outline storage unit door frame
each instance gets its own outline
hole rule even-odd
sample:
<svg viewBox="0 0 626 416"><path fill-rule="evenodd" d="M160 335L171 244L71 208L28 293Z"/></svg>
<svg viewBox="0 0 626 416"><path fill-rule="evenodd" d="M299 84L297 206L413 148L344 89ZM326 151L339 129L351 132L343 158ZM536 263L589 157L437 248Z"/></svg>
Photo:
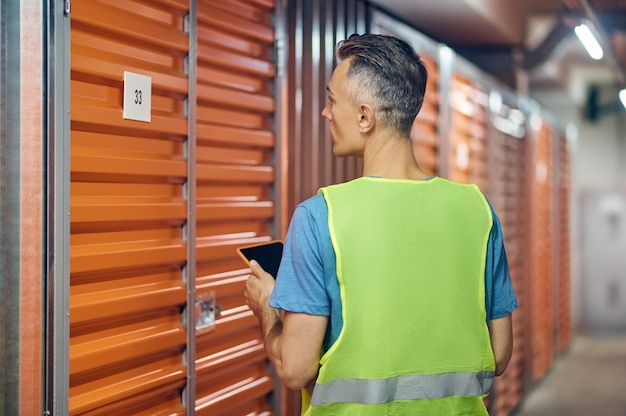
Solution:
<svg viewBox="0 0 626 416"><path fill-rule="evenodd" d="M48 121L46 127L48 140L47 181L48 191L47 212L47 251L46 278L47 290L44 294L46 309L46 345L45 360L46 376L44 382L44 408L48 414L59 415L68 415L69 379L68 375L69 359L69 266L70 202L69 198L70 168L70 47L70 18L63 2L52 2L47 14L49 40L48 47L47 109Z"/></svg>

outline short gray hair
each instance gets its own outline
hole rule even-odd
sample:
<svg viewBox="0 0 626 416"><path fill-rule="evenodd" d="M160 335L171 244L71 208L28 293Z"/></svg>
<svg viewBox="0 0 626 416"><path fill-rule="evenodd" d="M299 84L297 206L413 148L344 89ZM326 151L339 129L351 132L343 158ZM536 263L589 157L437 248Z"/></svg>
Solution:
<svg viewBox="0 0 626 416"><path fill-rule="evenodd" d="M409 44L402 40L391 36L371 34L358 35L354 34L347 39L339 43L336 50L337 58L341 60L352 58L350 67L347 74L347 87L348 93L353 102L367 102L371 104L382 125L392 129L406 137L410 136L412 125L423 103L427 79L427 69L419 56Z"/></svg>

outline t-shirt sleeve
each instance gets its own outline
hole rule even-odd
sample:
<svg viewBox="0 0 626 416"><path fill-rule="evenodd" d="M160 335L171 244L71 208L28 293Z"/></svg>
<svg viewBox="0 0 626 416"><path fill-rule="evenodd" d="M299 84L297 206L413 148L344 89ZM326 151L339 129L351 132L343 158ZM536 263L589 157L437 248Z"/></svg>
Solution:
<svg viewBox="0 0 626 416"><path fill-rule="evenodd" d="M492 209L493 224L488 243L486 268L487 300L486 298L488 320L500 318L512 313L518 305L516 296L513 287L510 274L507 257L504 245L500 222L497 216Z"/></svg>
<svg viewBox="0 0 626 416"><path fill-rule="evenodd" d="M270 306L287 311L308 314L330 316L330 302L326 291L324 275L323 258L321 247L316 231L318 224L305 203L298 206L294 212L287 234L282 258L273 292L270 298Z"/></svg>

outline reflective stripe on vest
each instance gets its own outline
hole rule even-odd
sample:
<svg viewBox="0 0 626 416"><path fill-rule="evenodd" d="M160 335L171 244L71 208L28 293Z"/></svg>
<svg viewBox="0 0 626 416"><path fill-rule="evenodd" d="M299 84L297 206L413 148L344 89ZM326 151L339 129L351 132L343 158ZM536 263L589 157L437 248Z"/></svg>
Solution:
<svg viewBox="0 0 626 416"><path fill-rule="evenodd" d="M494 378L494 373L487 371L473 373L452 373L398 376L386 379L337 379L321 384L316 384L311 401L311 405L318 406L343 402L371 405L382 404L400 400L436 399L454 396L480 396L490 393Z"/></svg>

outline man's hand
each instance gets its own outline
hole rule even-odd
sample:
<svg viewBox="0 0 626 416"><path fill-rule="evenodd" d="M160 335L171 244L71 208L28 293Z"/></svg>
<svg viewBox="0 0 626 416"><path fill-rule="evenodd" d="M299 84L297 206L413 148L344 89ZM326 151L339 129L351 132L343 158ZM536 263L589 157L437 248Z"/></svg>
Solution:
<svg viewBox="0 0 626 416"><path fill-rule="evenodd" d="M251 273L246 282L246 288L244 292L247 304L256 316L260 318L262 317L264 308L269 306L269 300L275 284L274 278L269 273L265 272L261 266L256 261L252 260L250 262Z"/></svg>
<svg viewBox="0 0 626 416"><path fill-rule="evenodd" d="M246 288L244 294L247 304L260 321L262 334L267 354L275 369L279 378L291 389L298 390L315 380L319 366L320 352L328 321L328 316L311 315L303 313L284 312L284 326L278 309L269 306L269 299L275 284L274 278L268 273L255 261L250 261L251 274L246 282Z"/></svg>

